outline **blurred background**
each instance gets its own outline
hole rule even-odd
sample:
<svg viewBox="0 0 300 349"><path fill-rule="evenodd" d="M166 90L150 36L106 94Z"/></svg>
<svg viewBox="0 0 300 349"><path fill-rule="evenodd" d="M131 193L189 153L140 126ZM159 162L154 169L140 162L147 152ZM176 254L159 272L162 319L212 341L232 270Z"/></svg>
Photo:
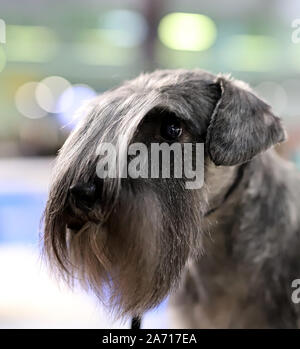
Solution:
<svg viewBox="0 0 300 349"><path fill-rule="evenodd" d="M300 1L296 0L227 0L223 1L185 0L38 0L0 0L0 281L0 328L74 328L79 327L90 328L129 327L128 322L114 322L92 296L84 293L79 288L71 292L51 278L40 258L39 237L40 220L46 198L50 173L55 155L76 123L74 113L83 102L123 81L134 77L141 72L161 68L203 68L214 73L225 72L248 82L268 102L272 105L275 112L283 118L289 133L289 141L279 148L280 154L300 165ZM145 315L143 328L168 328L168 321L165 302L157 309Z"/></svg>

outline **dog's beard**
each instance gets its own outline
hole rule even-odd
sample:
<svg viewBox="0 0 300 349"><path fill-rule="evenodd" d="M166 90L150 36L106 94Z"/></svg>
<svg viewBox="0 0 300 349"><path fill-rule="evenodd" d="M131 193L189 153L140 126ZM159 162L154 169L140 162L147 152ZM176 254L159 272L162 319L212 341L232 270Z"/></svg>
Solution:
<svg viewBox="0 0 300 349"><path fill-rule="evenodd" d="M66 228L66 215L50 215L46 213L45 242L45 250L52 264L56 265L60 274L70 283L77 279L86 287L90 289L103 301L107 302L107 289L110 296L108 305L117 314L122 316L142 313L146 310L152 308L161 302L178 282L182 271L189 257L197 255L201 250L201 237L200 226L202 209L199 198L199 191L186 191L183 184L177 184L175 189L173 180L168 186L160 181L154 186L141 185L123 187L119 194L118 198L105 223L87 221L77 233ZM56 195L52 195L52 202L48 202L48 207L55 207ZM189 209L185 206L187 201L190 205Z"/></svg>

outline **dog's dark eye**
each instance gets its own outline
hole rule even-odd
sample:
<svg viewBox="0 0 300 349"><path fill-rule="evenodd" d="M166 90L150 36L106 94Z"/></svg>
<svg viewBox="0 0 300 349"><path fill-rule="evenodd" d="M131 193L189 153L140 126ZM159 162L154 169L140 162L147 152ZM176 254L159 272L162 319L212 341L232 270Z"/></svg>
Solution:
<svg viewBox="0 0 300 349"><path fill-rule="evenodd" d="M168 141L173 141L179 138L182 133L181 121L175 118L169 118L167 117L162 121L161 128L160 132L162 137Z"/></svg>

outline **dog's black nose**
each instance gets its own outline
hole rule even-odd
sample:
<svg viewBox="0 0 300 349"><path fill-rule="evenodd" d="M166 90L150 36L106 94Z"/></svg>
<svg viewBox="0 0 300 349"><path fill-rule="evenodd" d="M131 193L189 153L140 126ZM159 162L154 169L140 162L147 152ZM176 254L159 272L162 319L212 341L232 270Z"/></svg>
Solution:
<svg viewBox="0 0 300 349"><path fill-rule="evenodd" d="M101 193L100 184L96 183L78 183L69 187L69 205L67 211L66 226L70 229L76 232L82 228L84 224L90 220L94 221L91 214Z"/></svg>
<svg viewBox="0 0 300 349"><path fill-rule="evenodd" d="M97 198L96 196L97 192L95 184L85 183L78 183L78 184L71 186L69 190L70 194L72 198L79 207L82 206L86 206L90 208L93 206Z"/></svg>

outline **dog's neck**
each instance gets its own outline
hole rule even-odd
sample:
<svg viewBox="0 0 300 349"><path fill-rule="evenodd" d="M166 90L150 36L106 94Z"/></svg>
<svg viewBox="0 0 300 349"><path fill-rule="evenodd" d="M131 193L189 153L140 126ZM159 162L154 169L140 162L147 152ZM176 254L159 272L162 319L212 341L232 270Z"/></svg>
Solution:
<svg viewBox="0 0 300 349"><path fill-rule="evenodd" d="M220 190L218 193L214 193L216 189L212 189L208 191L208 209L206 213L205 212L205 217L209 217L218 210L226 205L228 200L234 195L243 179L244 171L246 165L244 164L225 172L227 175L220 177L223 179L219 180L220 185L216 188ZM215 186L213 182L210 186L211 188ZM222 168L220 172L224 172L224 168ZM220 187L221 184L221 189Z"/></svg>
<svg viewBox="0 0 300 349"><path fill-rule="evenodd" d="M218 167L210 163L206 167L205 174L207 191L207 195L208 207L205 216L208 220L212 220L216 219L219 215L220 211L224 211L227 206L231 206L238 199L237 192L238 192L244 177L244 170L248 164L243 164L239 166L229 167Z"/></svg>
<svg viewBox="0 0 300 349"><path fill-rule="evenodd" d="M204 249L208 248L209 250L223 248L227 249L227 244L223 244L225 240L230 244L230 238L226 232L230 232L237 222L235 218L238 210L240 209L244 191L249 179L249 168L252 166L250 162L238 166L230 167L225 167L207 166L207 185L208 190L207 194L208 202L208 207L204 217L203 225L202 225L204 236ZM221 247L218 243L211 245L211 238L215 241L220 239ZM208 236L208 241L205 241ZM224 251L225 254L229 251Z"/></svg>
<svg viewBox="0 0 300 349"><path fill-rule="evenodd" d="M244 190L249 178L248 168L250 163L235 167L216 167L212 166L207 168L207 178L209 182L208 201L209 207L205 217L203 226L204 230L203 241L203 254L199 260L190 260L187 273L184 277L193 279L193 285L196 289L198 299L195 304L192 304L192 308L198 309L199 314L195 315L197 319L198 326L205 328L210 328L243 327L243 325L253 327L258 324L264 327L264 319L260 312L250 307L247 314L246 318L249 323L244 324L241 316L243 307L243 301L247 294L247 280L248 274L239 272L239 267L232 257L232 237L231 233L236 223L236 213L241 203L243 190Z"/></svg>

